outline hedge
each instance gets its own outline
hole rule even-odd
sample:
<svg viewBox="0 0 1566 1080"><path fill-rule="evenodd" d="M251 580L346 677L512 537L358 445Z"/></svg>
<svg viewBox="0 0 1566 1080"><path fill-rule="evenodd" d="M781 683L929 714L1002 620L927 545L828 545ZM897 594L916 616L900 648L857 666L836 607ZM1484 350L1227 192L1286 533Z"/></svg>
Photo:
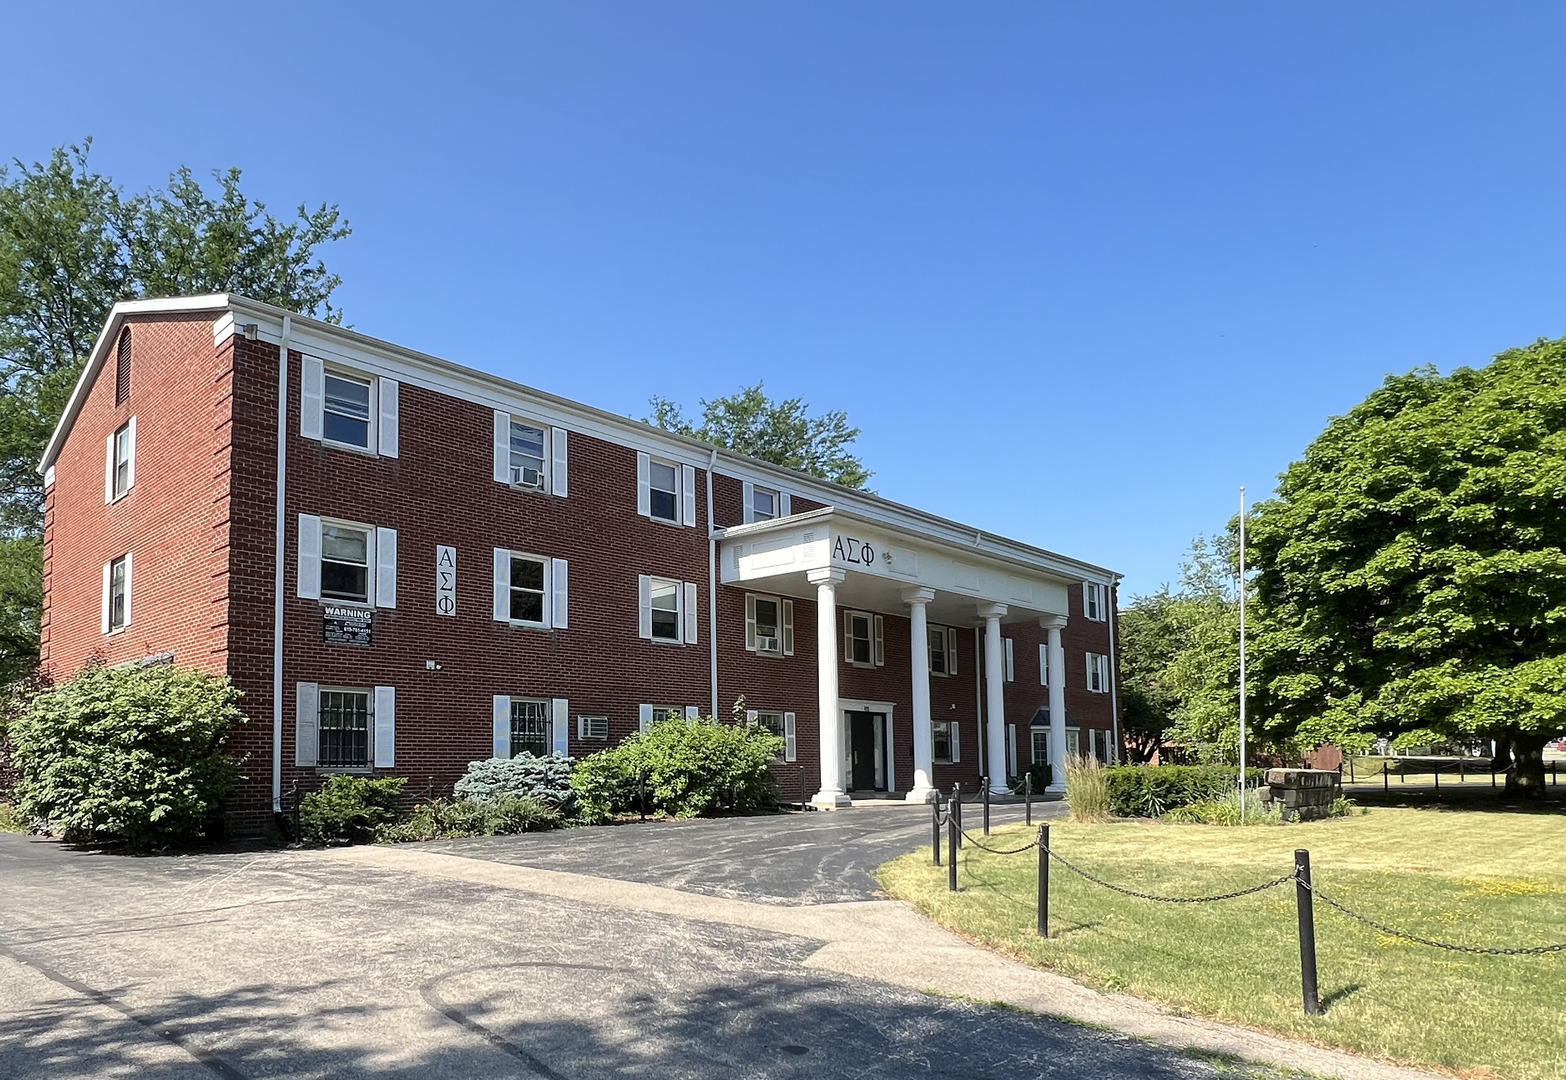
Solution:
<svg viewBox="0 0 1566 1080"><path fill-rule="evenodd" d="M1237 766L1199 765L1193 766L1161 765L1157 766L1115 766L1105 770L1109 786L1111 814L1121 817L1160 817L1169 810L1208 800L1219 799L1236 789L1238 775ZM1248 784L1253 786L1263 781L1265 770L1258 768L1247 769Z"/></svg>

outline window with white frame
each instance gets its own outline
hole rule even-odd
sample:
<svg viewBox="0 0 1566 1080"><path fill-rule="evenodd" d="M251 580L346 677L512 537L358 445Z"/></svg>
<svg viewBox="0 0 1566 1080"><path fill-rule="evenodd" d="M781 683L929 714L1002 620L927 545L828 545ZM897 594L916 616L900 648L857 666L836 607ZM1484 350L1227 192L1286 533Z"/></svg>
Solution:
<svg viewBox="0 0 1566 1080"><path fill-rule="evenodd" d="M371 738L372 732L371 691L364 689L331 689L324 687L319 689L318 730L319 745L316 764L324 768L369 768L371 764Z"/></svg>
<svg viewBox="0 0 1566 1080"><path fill-rule="evenodd" d="M1105 617L1104 608L1104 590L1102 585L1098 583L1088 582L1083 585L1084 605L1084 615L1086 619L1093 621L1103 621Z"/></svg>
<svg viewBox="0 0 1566 1080"><path fill-rule="evenodd" d="M510 702L511 718L510 752L513 759L525 753L538 757L548 756L552 751L551 700L529 699L513 697Z"/></svg>
<svg viewBox="0 0 1566 1080"><path fill-rule="evenodd" d="M932 760L937 763L954 763L960 760L958 721L932 721Z"/></svg>
<svg viewBox="0 0 1566 1080"><path fill-rule="evenodd" d="M649 517L673 523L680 521L679 505L681 488L679 468L675 465L651 459L648 470L649 490Z"/></svg>
<svg viewBox="0 0 1566 1080"><path fill-rule="evenodd" d="M512 418L509 425L509 473L511 485L541 491L546 488L547 432L543 427Z"/></svg>
<svg viewBox="0 0 1566 1080"><path fill-rule="evenodd" d="M749 651L768 656L784 656L793 654L793 623L792 600L769 595L747 594L747 627L746 646Z"/></svg>
<svg viewBox="0 0 1566 1080"><path fill-rule="evenodd" d="M116 430L111 440L110 461L110 502L126 496L134 483L135 420L133 418Z"/></svg>
<svg viewBox="0 0 1566 1080"><path fill-rule="evenodd" d="M776 490L767 488L757 485L752 488L751 509L751 520L755 522L772 520L780 516L780 505L779 494Z"/></svg>
<svg viewBox="0 0 1566 1080"><path fill-rule="evenodd" d="M932 675L951 676L957 674L956 641L956 630L950 627L938 626L927 626L927 636L929 663L929 670Z"/></svg>
<svg viewBox="0 0 1566 1080"><path fill-rule="evenodd" d="M509 621L545 626L546 596L546 564L544 559L511 552L510 557L509 590Z"/></svg>
<svg viewBox="0 0 1566 1080"><path fill-rule="evenodd" d="M130 620L131 556L126 554L110 562L106 570L106 586L104 633L116 633L128 627Z"/></svg>
<svg viewBox="0 0 1566 1080"><path fill-rule="evenodd" d="M372 529L344 524L321 522L320 597L368 604L371 599L371 569Z"/></svg>
<svg viewBox="0 0 1566 1080"><path fill-rule="evenodd" d="M1081 743L1081 733L1079 728L1070 727L1066 728L1066 753L1068 758L1074 759L1082 756Z"/></svg>
<svg viewBox="0 0 1566 1080"><path fill-rule="evenodd" d="M1033 727L1031 731L1032 753L1031 760L1033 764L1048 764L1049 733L1047 728Z"/></svg>
<svg viewBox="0 0 1566 1080"><path fill-rule="evenodd" d="M654 641L681 642L680 592L682 583L675 580L653 577L650 584L651 622L651 636Z"/></svg>
<svg viewBox="0 0 1566 1080"><path fill-rule="evenodd" d="M770 733L780 738L784 737L784 714L780 711L769 711L759 710L754 713L754 718L757 725L765 729Z"/></svg>
<svg viewBox="0 0 1566 1080"><path fill-rule="evenodd" d="M324 373L322 408L322 434L325 440L343 445L367 450L371 448L371 424L372 380L336 371L328 371Z"/></svg>
<svg viewBox="0 0 1566 1080"><path fill-rule="evenodd" d="M865 667L878 667L884 665L884 633L882 616L864 612L850 611L844 613L844 661L854 666Z"/></svg>
<svg viewBox="0 0 1566 1080"><path fill-rule="evenodd" d="M640 707L640 730L645 733L655 724L678 719L684 720L688 714L686 709L676 706L667 706L649 705L645 704Z"/></svg>
<svg viewBox="0 0 1566 1080"><path fill-rule="evenodd" d="M1087 682L1089 691L1097 693L1107 693L1109 689L1109 663L1107 654L1087 653Z"/></svg>

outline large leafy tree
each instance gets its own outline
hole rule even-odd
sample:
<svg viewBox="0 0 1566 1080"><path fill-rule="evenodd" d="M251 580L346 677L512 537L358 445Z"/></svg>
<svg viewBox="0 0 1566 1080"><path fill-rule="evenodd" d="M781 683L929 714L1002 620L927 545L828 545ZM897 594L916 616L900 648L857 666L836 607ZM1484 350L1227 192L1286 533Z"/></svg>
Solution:
<svg viewBox="0 0 1566 1080"><path fill-rule="evenodd" d="M702 415L700 423L687 419L678 405L661 396L650 399L654 412L647 422L776 464L798 470L849 488L864 489L871 475L850 449L861 430L849 425L845 412L834 410L815 416L800 397L775 402L765 394L762 382L727 396L700 400Z"/></svg>
<svg viewBox="0 0 1566 1080"><path fill-rule="evenodd" d="M1258 569L1260 686L1267 710L1311 741L1370 733L1429 732L1432 737L1493 738L1509 748L1516 764L1507 788L1526 795L1543 795L1542 748L1549 736L1566 729L1566 341L1543 341L1501 354L1487 367L1441 375L1429 368L1390 378L1362 404L1332 422L1283 476L1276 498L1258 505L1252 531L1252 560Z"/></svg>
<svg viewBox="0 0 1566 1080"><path fill-rule="evenodd" d="M317 250L350 232L336 205L300 206L294 219L280 220L241 193L239 170L216 172L216 193L207 191L186 168L173 173L167 187L130 195L90 166L88 140L82 145L56 148L46 161L0 167L0 454L0 681L9 681L34 665L37 649L42 488L36 464L112 305L121 299L231 291L336 322L341 316L330 300L341 279L326 270Z"/></svg>

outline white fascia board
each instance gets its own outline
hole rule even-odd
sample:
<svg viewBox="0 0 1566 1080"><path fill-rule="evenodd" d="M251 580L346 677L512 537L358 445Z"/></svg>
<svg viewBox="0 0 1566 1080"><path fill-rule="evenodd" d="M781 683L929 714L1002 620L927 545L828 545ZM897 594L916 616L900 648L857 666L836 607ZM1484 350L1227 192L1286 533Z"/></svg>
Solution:
<svg viewBox="0 0 1566 1080"><path fill-rule="evenodd" d="M211 294L199 296L147 299L119 302L114 305L98 338L36 468L41 475L53 464L68 433L85 400L85 395L100 370L125 318L132 315L221 311L229 308L231 297L226 294Z"/></svg>

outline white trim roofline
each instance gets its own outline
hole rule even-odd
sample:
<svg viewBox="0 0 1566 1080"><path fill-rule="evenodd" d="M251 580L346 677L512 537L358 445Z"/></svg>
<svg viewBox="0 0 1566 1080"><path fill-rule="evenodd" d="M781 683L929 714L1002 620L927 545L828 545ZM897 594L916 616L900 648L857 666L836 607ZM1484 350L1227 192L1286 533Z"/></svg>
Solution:
<svg viewBox="0 0 1566 1080"><path fill-rule="evenodd" d="M218 341L247 321L259 324L261 338L279 343L283 317L292 318L292 348L309 351L310 340L396 365L409 366L429 376L431 388L450 393L454 385L467 390L475 399L492 405L513 406L519 401L542 404L575 422L587 434L651 445L685 463L707 469L714 447L710 444L358 332L235 294L206 295L116 302L37 467L40 474L52 466L83 405L86 391L100 371L127 316L158 314L231 313L232 317L214 329ZM1123 575L1106 568L947 519L871 493L855 490L720 447L714 472L764 482L862 516L865 520L970 548L978 552L1060 576L1114 585Z"/></svg>

